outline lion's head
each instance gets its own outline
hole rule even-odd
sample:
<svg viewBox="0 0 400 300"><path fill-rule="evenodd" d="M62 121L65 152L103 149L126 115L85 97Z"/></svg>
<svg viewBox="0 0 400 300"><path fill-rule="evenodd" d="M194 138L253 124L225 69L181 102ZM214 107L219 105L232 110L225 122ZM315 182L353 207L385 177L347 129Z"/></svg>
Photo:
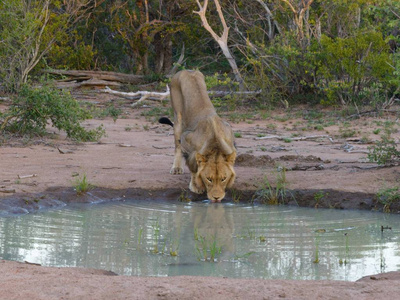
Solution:
<svg viewBox="0 0 400 300"><path fill-rule="evenodd" d="M194 179L194 183L199 190L206 190L207 192L208 199L214 202L220 202L225 196L225 189L230 187L233 185L236 175L233 167L237 153L235 151L228 155L225 155L221 153L215 152L208 155L203 155L199 153L196 154L196 160L198 168Z"/></svg>

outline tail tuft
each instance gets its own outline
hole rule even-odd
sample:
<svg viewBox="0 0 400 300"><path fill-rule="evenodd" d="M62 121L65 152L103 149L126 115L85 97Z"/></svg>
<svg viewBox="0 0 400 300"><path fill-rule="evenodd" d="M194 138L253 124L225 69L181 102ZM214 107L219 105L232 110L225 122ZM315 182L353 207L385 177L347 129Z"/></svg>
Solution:
<svg viewBox="0 0 400 300"><path fill-rule="evenodd" d="M161 117L158 121L159 123L169 125L173 127L174 125L173 123L169 118L165 117Z"/></svg>

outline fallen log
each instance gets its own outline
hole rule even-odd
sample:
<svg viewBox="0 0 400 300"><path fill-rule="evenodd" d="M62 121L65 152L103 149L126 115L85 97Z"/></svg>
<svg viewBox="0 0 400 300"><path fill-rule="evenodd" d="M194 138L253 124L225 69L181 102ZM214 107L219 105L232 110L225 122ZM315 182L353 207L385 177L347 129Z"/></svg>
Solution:
<svg viewBox="0 0 400 300"><path fill-rule="evenodd" d="M139 84L144 82L144 76L142 75L127 74L123 73L104 71L97 71L75 70L43 70L44 74L45 73L56 75L74 77L79 78L79 80L90 79L94 79L110 81L114 81L122 83Z"/></svg>
<svg viewBox="0 0 400 300"><path fill-rule="evenodd" d="M56 87L62 89L69 88L71 89L83 87L100 87L104 88L106 86L113 86L117 87L121 86L121 82L115 82L103 80L95 79L96 78L91 78L91 79L83 81L78 82L80 81L75 80L71 81L64 81L66 80L61 81L57 81L55 84Z"/></svg>
<svg viewBox="0 0 400 300"><path fill-rule="evenodd" d="M146 99L161 100L161 101L170 96L170 90L167 84L167 92L152 92L148 91L128 92L122 92L110 89L107 85L105 89L99 91L102 92L108 93L118 95L131 100L139 98L141 99L138 102ZM262 91L260 90L256 91L237 92L227 91L208 91L209 96L221 97L233 94L238 95L258 94Z"/></svg>
<svg viewBox="0 0 400 300"><path fill-rule="evenodd" d="M140 97L138 101L132 104L133 107L138 105L141 102L147 99L153 99L162 101L166 98L170 96L170 90L168 86L167 84L166 88L167 88L166 92L151 92L147 91L127 92L122 92L113 90L108 87L107 87L99 92L103 92L121 96L128 99L136 99Z"/></svg>

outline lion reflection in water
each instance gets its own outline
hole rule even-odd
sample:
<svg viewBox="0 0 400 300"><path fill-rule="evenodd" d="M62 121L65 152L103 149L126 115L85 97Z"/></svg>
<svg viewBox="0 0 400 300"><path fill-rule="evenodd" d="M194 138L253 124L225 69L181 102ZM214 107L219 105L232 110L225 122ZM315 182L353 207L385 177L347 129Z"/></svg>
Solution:
<svg viewBox="0 0 400 300"><path fill-rule="evenodd" d="M224 255L227 255L235 253L234 248L233 238L234 232L234 226L233 217L231 213L227 212L222 204L216 204L214 205L209 205L206 210L204 209L200 209L194 213L193 218L194 225L194 229L197 231L197 235L203 237L208 245L215 240L218 246L222 248Z"/></svg>

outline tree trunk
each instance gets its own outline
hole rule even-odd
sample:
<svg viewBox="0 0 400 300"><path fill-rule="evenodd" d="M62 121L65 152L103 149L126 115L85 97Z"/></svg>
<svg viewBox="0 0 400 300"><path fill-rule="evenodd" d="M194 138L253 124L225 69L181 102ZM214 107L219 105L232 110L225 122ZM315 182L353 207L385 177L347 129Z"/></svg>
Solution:
<svg viewBox="0 0 400 300"><path fill-rule="evenodd" d="M155 65L155 72L158 74L167 74L169 73L171 69L173 64L172 59L172 44L171 37L168 33L163 37L158 33L157 33L154 39L154 43L156 55L155 60L156 58Z"/></svg>
<svg viewBox="0 0 400 300"><path fill-rule="evenodd" d="M172 49L172 43L171 36L169 35L167 35L164 42L164 59L163 72L164 74L168 74L172 68L173 64Z"/></svg>
<svg viewBox="0 0 400 300"><path fill-rule="evenodd" d="M240 90L244 90L244 83L242 78L235 60L231 54L227 45L228 44L218 41L217 41L223 53L228 61L229 65L230 65L235 77L235 79L239 84Z"/></svg>
<svg viewBox="0 0 400 300"><path fill-rule="evenodd" d="M245 90L244 83L237 65L228 47L228 36L229 28L226 23L225 19L222 13L222 9L218 0L214 0L218 14L222 24L223 28L223 32L220 37L216 34L209 24L205 14L207 9L208 4L208 0L204 0L203 6L200 4L199 0L196 0L200 11L194 12L200 16L203 26L212 36L219 45L223 53L227 59L231 67L234 74L236 80L239 84L240 90Z"/></svg>

